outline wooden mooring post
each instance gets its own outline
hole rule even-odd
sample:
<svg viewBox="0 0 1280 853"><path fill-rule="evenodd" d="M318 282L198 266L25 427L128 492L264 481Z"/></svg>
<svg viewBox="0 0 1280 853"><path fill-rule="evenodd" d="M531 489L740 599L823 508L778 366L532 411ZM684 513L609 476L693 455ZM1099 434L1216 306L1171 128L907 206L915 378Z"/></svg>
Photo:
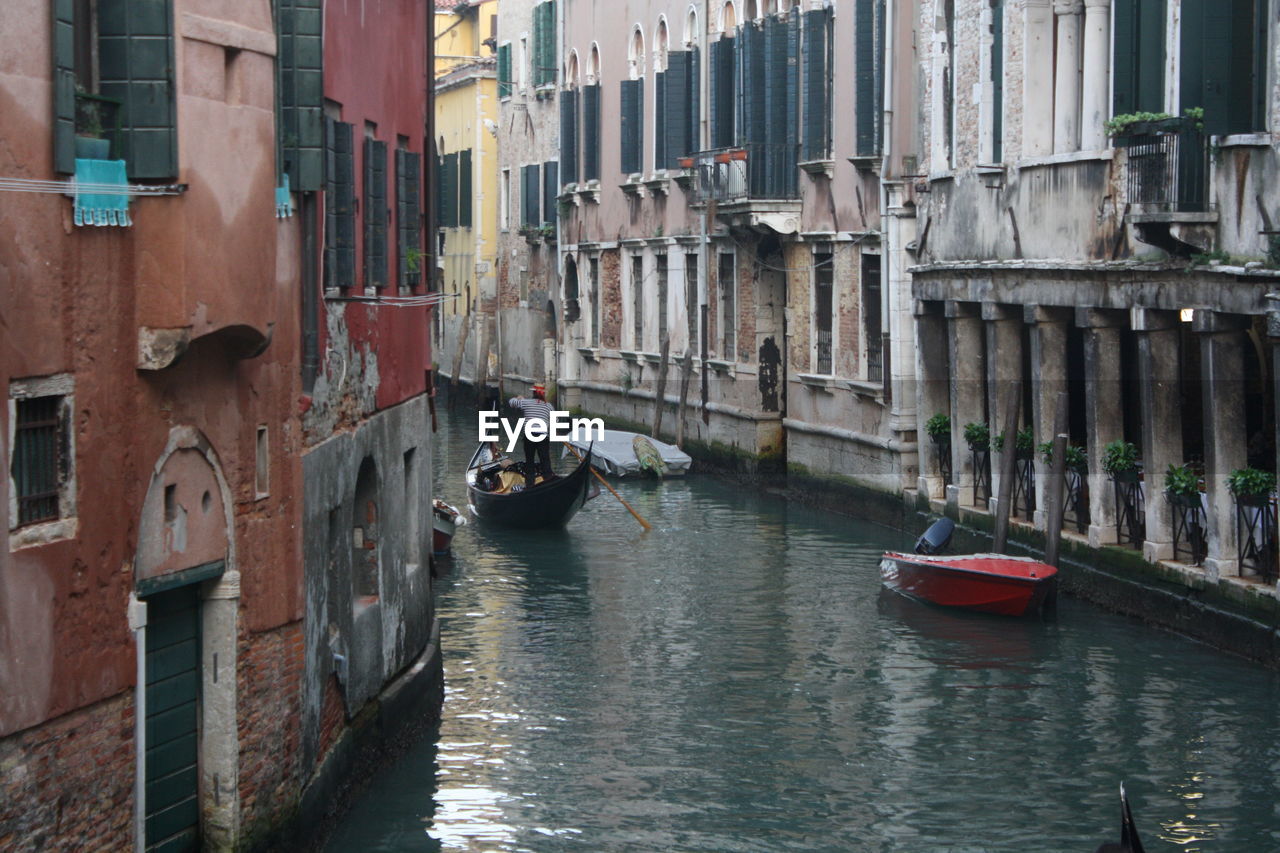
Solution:
<svg viewBox="0 0 1280 853"><path fill-rule="evenodd" d="M1065 510L1065 459L1068 440L1068 394L1060 391L1056 405L1051 464L1048 480L1045 485L1046 515L1046 542L1044 563L1058 567L1062 527Z"/></svg>
<svg viewBox="0 0 1280 853"><path fill-rule="evenodd" d="M1014 381L1008 401L1004 430L1004 438L1000 462L1001 475L993 542L993 552L998 553L1005 553L1011 508L1016 494L1015 472L1016 468L1016 436L1018 429L1021 401L1021 381Z"/></svg>

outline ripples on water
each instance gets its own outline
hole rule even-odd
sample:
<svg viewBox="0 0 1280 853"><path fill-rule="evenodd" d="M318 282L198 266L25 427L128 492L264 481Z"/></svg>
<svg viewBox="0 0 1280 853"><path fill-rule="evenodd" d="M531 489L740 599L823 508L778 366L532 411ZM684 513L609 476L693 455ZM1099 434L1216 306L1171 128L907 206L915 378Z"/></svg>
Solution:
<svg viewBox="0 0 1280 853"><path fill-rule="evenodd" d="M1010 620L929 608L881 590L876 568L880 552L912 538L704 477L620 485L621 492L657 529L646 535L606 491L561 532L513 534L478 524L461 531L439 599L448 692L438 742L421 744L378 780L331 841L331 850L639 851L1085 851L1119 836L1117 785L1124 779L1148 850L1251 851L1280 850L1276 675L1198 645L1065 599L1052 623ZM459 470L472 450L460 428L436 451L436 481L447 500L463 501Z"/></svg>

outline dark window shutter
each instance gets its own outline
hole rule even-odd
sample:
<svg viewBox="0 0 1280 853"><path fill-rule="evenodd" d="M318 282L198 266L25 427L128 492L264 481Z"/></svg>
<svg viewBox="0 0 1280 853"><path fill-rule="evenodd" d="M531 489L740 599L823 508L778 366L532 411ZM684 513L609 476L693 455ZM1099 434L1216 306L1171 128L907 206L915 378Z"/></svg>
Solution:
<svg viewBox="0 0 1280 853"><path fill-rule="evenodd" d="M555 18L556 20L555 0L549 0L544 5L545 9L544 17L543 84L553 85L556 80L558 63L557 52Z"/></svg>
<svg viewBox="0 0 1280 853"><path fill-rule="evenodd" d="M653 163L654 169L662 169L667 167L667 71L654 74L654 95L655 103L653 115L654 127L654 152Z"/></svg>
<svg viewBox="0 0 1280 853"><path fill-rule="evenodd" d="M701 141L699 132L701 120L700 81L700 49L695 47L689 52L687 84L688 88L686 126L687 137L683 147L686 154L693 154L699 150Z"/></svg>
<svg viewBox="0 0 1280 853"><path fill-rule="evenodd" d="M473 227L473 192L472 149L464 149L458 153L458 227Z"/></svg>
<svg viewBox="0 0 1280 853"><path fill-rule="evenodd" d="M690 53L682 51L669 53L668 68L665 75L665 114L662 118L664 133L664 158L655 161L655 168L676 168L678 158L693 153L688 146L689 97L690 91L688 82Z"/></svg>
<svg viewBox="0 0 1280 853"><path fill-rule="evenodd" d="M1255 51L1267 44L1265 17L1259 18L1255 5L1267 5L1261 0L1183 0L1181 39L1181 105L1183 109L1198 106L1204 108L1204 133L1214 135L1238 133L1265 129L1262 114L1256 114L1257 90L1265 87L1265 64L1260 79L1256 79ZM1255 26L1260 22L1263 30L1255 32Z"/></svg>
<svg viewBox="0 0 1280 853"><path fill-rule="evenodd" d="M557 199L559 186L558 163L554 161L549 161L543 164L542 211L542 223L554 225L557 219Z"/></svg>
<svg viewBox="0 0 1280 853"><path fill-rule="evenodd" d="M383 287L387 282L386 235L387 225L386 182L386 143L366 136L364 143L363 157L364 163L364 273L366 286Z"/></svg>
<svg viewBox="0 0 1280 853"><path fill-rule="evenodd" d="M735 131L734 124L736 89L735 83L736 55L734 37L724 36L711 44L710 90L711 148L724 148L734 145Z"/></svg>
<svg viewBox="0 0 1280 853"><path fill-rule="evenodd" d="M74 47L75 41L74 0L56 0L53 5L53 76L54 119L53 132L54 151L53 155L55 172L69 174L75 172L75 129L76 83Z"/></svg>
<svg viewBox="0 0 1280 853"><path fill-rule="evenodd" d="M625 175L642 172L643 116L643 79L621 81L620 88L621 119L620 130L620 171Z"/></svg>
<svg viewBox="0 0 1280 853"><path fill-rule="evenodd" d="M588 181L600 180L600 106L601 88L599 84L582 88L583 153L583 180Z"/></svg>
<svg viewBox="0 0 1280 853"><path fill-rule="evenodd" d="M445 228L458 228L458 193L459 175L458 162L459 158L457 153L451 153L443 156L441 160L440 193L441 199L439 225Z"/></svg>
<svg viewBox="0 0 1280 853"><path fill-rule="evenodd" d="M98 0L100 94L120 101L121 148L131 179L162 179L176 177L178 169L175 94L173 78L174 58L172 4L158 0Z"/></svg>
<svg viewBox="0 0 1280 853"><path fill-rule="evenodd" d="M324 122L325 132L325 227L324 272L325 287L333 289L352 286L354 277L354 222L355 216L353 168L353 125L326 118Z"/></svg>
<svg viewBox="0 0 1280 853"><path fill-rule="evenodd" d="M291 189L298 191L320 190L322 178L323 104L323 57L321 0L278 0L278 48L279 88L277 94L280 116L282 168L289 175Z"/></svg>
<svg viewBox="0 0 1280 853"><path fill-rule="evenodd" d="M498 97L503 98L511 96L512 83L511 66L511 44L502 44L498 49L497 69L498 79Z"/></svg>
<svg viewBox="0 0 1280 853"><path fill-rule="evenodd" d="M992 19L991 76L993 87L993 111L992 142L993 160L998 163L1003 161L1002 139L1003 135L1004 92L1003 85L1004 72L1003 65L1004 39L1004 0L994 0L991 11ZM882 63L878 56L878 66Z"/></svg>
<svg viewBox="0 0 1280 853"><path fill-rule="evenodd" d="M872 156L877 152L876 135L876 98L874 93L878 59L874 36L874 0L857 0L855 16L856 149L859 156Z"/></svg>
<svg viewBox="0 0 1280 853"><path fill-rule="evenodd" d="M540 167L537 163L522 167L522 183L521 187L522 199L522 225L537 228L541 223L539 204L541 191L540 180Z"/></svg>
<svg viewBox="0 0 1280 853"><path fill-rule="evenodd" d="M830 10L822 9L804 13L804 46L805 66L803 118L803 157L808 160L825 159L830 154L830 111L828 81L830 76L828 72L829 62L828 28L831 17ZM873 29L868 26L868 33L874 33Z"/></svg>
<svg viewBox="0 0 1280 853"><path fill-rule="evenodd" d="M578 90L560 92L560 162L563 166L560 179L565 183L575 183L578 179L578 134L577 130L578 116Z"/></svg>
<svg viewBox="0 0 1280 853"><path fill-rule="evenodd" d="M420 155L403 149L396 149L397 254L399 283L401 287L416 287L421 281L422 258L420 254L420 226L421 214L419 197L421 176ZM411 252L417 256L414 262L409 262Z"/></svg>
<svg viewBox="0 0 1280 853"><path fill-rule="evenodd" d="M1112 51L1113 92L1112 97L1112 115L1128 114L1135 111L1137 82L1136 65L1137 0L1114 0L1112 7L1113 38Z"/></svg>

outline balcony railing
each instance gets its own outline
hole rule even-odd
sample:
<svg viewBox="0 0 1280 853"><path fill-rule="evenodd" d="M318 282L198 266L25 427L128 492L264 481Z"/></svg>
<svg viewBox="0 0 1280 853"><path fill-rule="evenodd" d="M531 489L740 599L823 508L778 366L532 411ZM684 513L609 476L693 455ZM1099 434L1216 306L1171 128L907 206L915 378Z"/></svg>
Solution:
<svg viewBox="0 0 1280 853"><path fill-rule="evenodd" d="M798 168L798 144L752 144L743 146L701 152L693 158L698 180L695 198L699 202L713 201L723 203L763 200L795 200L799 198Z"/></svg>
<svg viewBox="0 0 1280 853"><path fill-rule="evenodd" d="M1207 152L1204 135L1195 120L1180 118L1133 124L1128 133L1117 139L1117 145L1128 151L1128 199L1130 203L1141 204L1150 212L1201 212L1206 210Z"/></svg>

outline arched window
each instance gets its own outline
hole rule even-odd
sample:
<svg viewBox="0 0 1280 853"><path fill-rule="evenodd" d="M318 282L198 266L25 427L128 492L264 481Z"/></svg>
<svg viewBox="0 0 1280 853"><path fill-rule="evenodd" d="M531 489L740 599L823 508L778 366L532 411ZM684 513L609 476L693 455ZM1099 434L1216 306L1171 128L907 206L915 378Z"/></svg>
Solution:
<svg viewBox="0 0 1280 853"><path fill-rule="evenodd" d="M759 9L759 3L755 0L744 0L743 19L744 23L756 20L760 18Z"/></svg>
<svg viewBox="0 0 1280 853"><path fill-rule="evenodd" d="M730 32L737 28L737 15L733 0L727 0L721 8L719 28L720 32Z"/></svg>
<svg viewBox="0 0 1280 853"><path fill-rule="evenodd" d="M586 85L594 85L599 83L601 70L600 55L598 44L593 42L588 58L585 82Z"/></svg>
<svg viewBox="0 0 1280 853"><path fill-rule="evenodd" d="M642 28L637 23L633 30L628 50L628 58L630 79L637 79L644 76L645 52L644 38Z"/></svg>
<svg viewBox="0 0 1280 853"><path fill-rule="evenodd" d="M667 23L665 17L660 17L657 25L654 55L654 73L663 73L667 69L669 40Z"/></svg>
<svg viewBox="0 0 1280 853"><path fill-rule="evenodd" d="M579 77L579 63L576 48L570 51L566 66L564 78L566 89L572 90L577 88L580 82Z"/></svg>
<svg viewBox="0 0 1280 853"><path fill-rule="evenodd" d="M699 36L698 25L698 20L696 7L690 5L686 18L684 36L684 44L687 46L694 46L698 41Z"/></svg>

